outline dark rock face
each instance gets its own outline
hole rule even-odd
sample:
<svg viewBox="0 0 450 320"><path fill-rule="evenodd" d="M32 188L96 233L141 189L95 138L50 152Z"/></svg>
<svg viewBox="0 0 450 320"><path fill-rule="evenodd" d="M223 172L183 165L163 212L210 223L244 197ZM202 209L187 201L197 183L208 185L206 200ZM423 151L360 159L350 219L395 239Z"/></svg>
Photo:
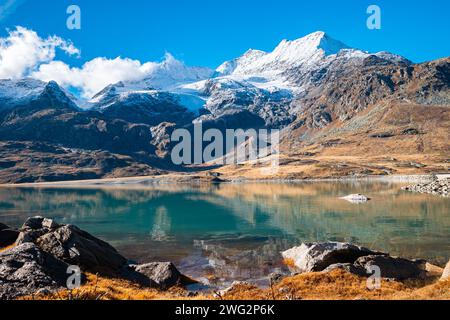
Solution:
<svg viewBox="0 0 450 320"><path fill-rule="evenodd" d="M26 243L4 252L0 254L0 300L16 298L20 296L34 294L39 290L55 290L60 289L65 286L68 276L67 271L69 266L51 255L41 250L32 243Z"/></svg>
<svg viewBox="0 0 450 320"><path fill-rule="evenodd" d="M305 243L298 247L293 248L282 253L284 259L292 260L299 272L313 272L322 271L331 265L339 263L354 263L358 258L369 255L382 255L383 253L373 251L366 248L347 243L331 242L325 243Z"/></svg>
<svg viewBox="0 0 450 320"><path fill-rule="evenodd" d="M134 266L129 266L124 270L123 275L125 278L146 287L156 288L164 290L177 285L182 284L182 280L183 276L181 274L172 263L168 262L157 262Z"/></svg>
<svg viewBox="0 0 450 320"><path fill-rule="evenodd" d="M181 106L172 94L163 92L155 92L154 95L135 93L128 94L126 98L122 98L114 92L114 84L98 104L95 109L99 111L105 117L111 119L120 119L132 123L141 123L153 126L157 125L163 122L174 122L180 125L187 124L197 116L193 113L188 111L185 107ZM101 109L105 104L108 108Z"/></svg>
<svg viewBox="0 0 450 320"><path fill-rule="evenodd" d="M4 230L0 230L0 248L6 247L11 245L14 244L17 239L19 235L19 231L11 229L2 229Z"/></svg>
<svg viewBox="0 0 450 320"><path fill-rule="evenodd" d="M355 274L361 276L367 276L366 270L362 268L358 267L357 268L354 264L348 263L336 263L338 264L333 264L326 268L323 272L327 273L332 271L335 270L344 270L350 273Z"/></svg>
<svg viewBox="0 0 450 320"><path fill-rule="evenodd" d="M425 266L426 262L422 260L409 260L401 258L397 258L388 256L367 256L359 258L354 265L357 269L361 268L366 271L370 275L374 273L370 271L372 267L376 267L380 268L381 272L381 277L386 278L398 280L415 279L421 278L425 277L426 273Z"/></svg>
<svg viewBox="0 0 450 320"><path fill-rule="evenodd" d="M105 274L115 274L125 265L127 260L122 256L111 246L105 242L74 226L70 225L65 225L61 226L49 219L45 219L40 217L35 217L27 220L22 229L17 244L27 243L31 242L36 244L40 249L69 264L78 266L85 271L97 272Z"/></svg>

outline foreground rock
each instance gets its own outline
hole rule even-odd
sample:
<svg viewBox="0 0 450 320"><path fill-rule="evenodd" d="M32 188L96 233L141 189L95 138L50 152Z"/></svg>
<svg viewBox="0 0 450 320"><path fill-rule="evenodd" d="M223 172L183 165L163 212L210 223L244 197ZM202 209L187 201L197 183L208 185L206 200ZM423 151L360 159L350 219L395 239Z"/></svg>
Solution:
<svg viewBox="0 0 450 320"><path fill-rule="evenodd" d="M39 217L35 217L27 219L23 226L17 242L18 245L25 243L34 243L42 250L71 265L78 265L83 271L96 272L103 274L116 274L126 265L127 260L121 255L111 246L107 243L72 225L60 225L50 219Z"/></svg>
<svg viewBox="0 0 450 320"><path fill-rule="evenodd" d="M61 289L66 285L68 264L39 249L34 243L26 243L4 252L0 254L0 300L9 299L13 299L20 296L34 294L41 290L54 290Z"/></svg>
<svg viewBox="0 0 450 320"><path fill-rule="evenodd" d="M411 185L402 188L402 190L420 193L423 193L443 196L445 197L449 197L450 195L450 178L440 179L435 178L433 182Z"/></svg>
<svg viewBox="0 0 450 320"><path fill-rule="evenodd" d="M171 262L158 263L151 263L139 265L128 265L127 260L107 243L72 225L61 225L52 220L41 217L32 217L25 222L20 230L15 247L4 252L0 256L0 299L12 299L20 296L35 294L42 290L55 290L62 289L66 286L67 278L72 274L67 274L69 266L76 266L84 271L131 280L143 286L164 290L174 286L188 284L187 278L180 273ZM1 231L9 230L7 225L0 225Z"/></svg>
<svg viewBox="0 0 450 320"><path fill-rule="evenodd" d="M122 276L128 280L132 281L146 287L156 288L164 290L174 286L185 284L185 277L176 268L171 262L155 262L141 265L130 265L123 271Z"/></svg>
<svg viewBox="0 0 450 320"><path fill-rule="evenodd" d="M450 279L450 261L449 261L446 266L442 275L441 280L445 280Z"/></svg>
<svg viewBox="0 0 450 320"><path fill-rule="evenodd" d="M420 279L426 277L426 261L422 260L411 260L400 258L392 257L385 253L378 252L347 243L330 242L324 243L303 244L282 253L287 262L294 266L294 271L302 273L322 271L327 272L337 269L341 269L356 275L363 276L373 275L376 269L379 268L382 278L386 278L398 280L415 279Z"/></svg>
<svg viewBox="0 0 450 320"><path fill-rule="evenodd" d="M11 228L4 224L0 223L0 248L3 248L11 245L14 244L19 235L19 231Z"/></svg>
<svg viewBox="0 0 450 320"><path fill-rule="evenodd" d="M331 265L339 263L353 263L360 257L371 255L380 255L383 253L376 252L363 247L358 246L348 243L328 242L326 243L305 243L298 247L295 247L282 253L283 258L293 263L297 271L302 273L307 272L313 272L322 271Z"/></svg>
<svg viewBox="0 0 450 320"><path fill-rule="evenodd" d="M384 278L399 280L414 279L422 279L426 277L426 261L422 260L411 260L388 256L367 256L359 258L354 264L354 268L363 270L368 275L373 275L376 267L381 271L381 277Z"/></svg>

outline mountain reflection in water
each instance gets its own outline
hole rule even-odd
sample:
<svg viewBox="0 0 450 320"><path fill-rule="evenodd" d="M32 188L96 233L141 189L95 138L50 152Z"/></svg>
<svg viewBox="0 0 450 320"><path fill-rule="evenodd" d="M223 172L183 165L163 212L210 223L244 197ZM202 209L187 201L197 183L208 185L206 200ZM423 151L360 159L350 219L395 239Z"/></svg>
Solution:
<svg viewBox="0 0 450 320"><path fill-rule="evenodd" d="M157 260L174 261L186 274L218 284L235 280L262 279L272 272L284 272L279 252L304 241L323 241L332 240L353 242L400 256L428 259L436 263L443 264L450 258L450 199L402 192L399 185L380 182L317 182L296 184L257 183L251 184L227 184L204 187L183 185L171 186L92 189L71 189L67 188L25 189L16 188L0 189L0 221L18 228L28 216L40 215L57 219L60 223L74 224L109 242L128 258L141 262ZM353 204L338 198L353 193L363 193L373 200L363 204Z"/></svg>

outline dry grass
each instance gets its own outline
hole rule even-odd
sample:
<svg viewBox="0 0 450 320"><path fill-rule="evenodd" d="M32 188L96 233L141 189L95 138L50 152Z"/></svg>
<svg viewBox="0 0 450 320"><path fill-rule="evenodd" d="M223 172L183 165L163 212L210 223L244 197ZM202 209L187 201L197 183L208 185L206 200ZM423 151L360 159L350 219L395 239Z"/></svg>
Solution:
<svg viewBox="0 0 450 320"><path fill-rule="evenodd" d="M186 299L187 293L183 288L173 288L167 292L163 292L153 289L143 288L131 282L125 280L106 278L91 274L87 274L87 281L80 289L70 290L66 290L46 295L39 295L23 297L21 300L173 300ZM207 298L198 296L198 299Z"/></svg>
<svg viewBox="0 0 450 320"><path fill-rule="evenodd" d="M329 273L310 273L287 278L270 288L262 289L252 285L242 284L234 287L219 298L211 294L200 295L193 297L188 297L186 289L180 288L174 288L166 292L162 292L154 289L146 289L125 280L101 278L89 273L87 283L78 290L66 291L47 295L24 297L25 300L192 300L212 300L216 299L231 300L411 300L415 299L420 300L435 299L450 300L450 281L416 281L401 282L389 281L383 281L380 290L367 290L367 278L355 276L340 269Z"/></svg>
<svg viewBox="0 0 450 320"><path fill-rule="evenodd" d="M0 248L0 253L3 252L4 252L15 247L15 244L11 245L6 247Z"/></svg>

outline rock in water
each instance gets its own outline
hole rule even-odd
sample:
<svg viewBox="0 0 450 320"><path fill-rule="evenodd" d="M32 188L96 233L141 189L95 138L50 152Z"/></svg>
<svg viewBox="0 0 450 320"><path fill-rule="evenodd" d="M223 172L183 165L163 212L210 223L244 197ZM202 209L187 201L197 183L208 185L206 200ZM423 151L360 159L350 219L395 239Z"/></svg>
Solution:
<svg viewBox="0 0 450 320"><path fill-rule="evenodd" d="M354 264L355 267L365 269L368 275L373 275L374 267L378 267L380 270L382 278L386 278L398 280L415 279L420 279L426 277L426 261L422 260L411 260L387 256L373 255L360 257Z"/></svg>
<svg viewBox="0 0 450 320"><path fill-rule="evenodd" d="M103 274L115 274L121 270L127 261L124 257L119 254L114 248L107 243L72 225L60 225L49 219L45 219L40 217L35 217L27 220L22 228L17 244L32 242L37 245L40 249L67 263L78 266L85 271L96 272Z"/></svg>
<svg viewBox="0 0 450 320"><path fill-rule="evenodd" d="M340 199L348 201L354 203L364 203L370 200L370 198L364 195L360 194L352 194L341 198Z"/></svg>
<svg viewBox="0 0 450 320"><path fill-rule="evenodd" d="M444 270L443 274L441 278L441 280L445 280L450 279L450 261L449 261L446 266Z"/></svg>
<svg viewBox="0 0 450 320"><path fill-rule="evenodd" d="M53 257L49 254L41 250L34 243L25 243L0 254L0 300L16 298L20 296L33 294L42 289L49 290L55 290L60 289L65 286L69 275L66 273L69 265Z"/></svg>
<svg viewBox="0 0 450 320"><path fill-rule="evenodd" d="M174 286L182 284L183 277L173 264L169 262L154 262L156 263L151 263L134 266L128 266L122 275L127 279L137 283L143 286L161 289L167 289Z"/></svg>
<svg viewBox="0 0 450 320"><path fill-rule="evenodd" d="M325 243L305 243L298 247L295 247L282 253L283 259L291 261L294 265L297 272L311 272L322 271L331 265L339 263L353 263L360 257L371 255L382 255L383 253L372 251L366 248L350 244L350 243L329 242Z"/></svg>

